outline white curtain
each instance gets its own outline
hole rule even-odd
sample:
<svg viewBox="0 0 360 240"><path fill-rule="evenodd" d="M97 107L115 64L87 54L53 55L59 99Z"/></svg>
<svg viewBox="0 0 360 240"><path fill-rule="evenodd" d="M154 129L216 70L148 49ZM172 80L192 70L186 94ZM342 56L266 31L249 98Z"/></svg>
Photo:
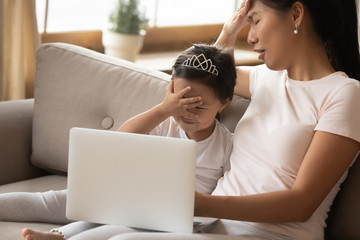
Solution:
<svg viewBox="0 0 360 240"><path fill-rule="evenodd" d="M0 0L0 100L10 100L28 98L32 98L33 96L35 70L36 66L35 55L36 50L40 43L40 39L38 31L36 17L35 0Z"/></svg>

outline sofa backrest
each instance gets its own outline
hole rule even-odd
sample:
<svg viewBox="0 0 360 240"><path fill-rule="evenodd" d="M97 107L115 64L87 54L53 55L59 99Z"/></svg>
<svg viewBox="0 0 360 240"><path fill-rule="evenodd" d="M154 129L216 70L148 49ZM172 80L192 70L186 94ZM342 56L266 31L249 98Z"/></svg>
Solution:
<svg viewBox="0 0 360 240"><path fill-rule="evenodd" d="M67 172L69 130L73 127L82 127L100 129L115 130L126 120L160 102L165 95L169 79L169 75L156 71L152 71L124 61L103 55L87 49L67 44L57 43L53 44L43 44L37 51L37 61L34 96L33 147L31 161L36 166L54 172Z"/></svg>
<svg viewBox="0 0 360 240"><path fill-rule="evenodd" d="M116 130L125 120L154 106L163 100L170 80L170 75L115 58L73 45L58 43L44 44L37 50L37 63L35 85L35 93L33 131L33 140L31 162L36 166L52 172L67 172L68 146L69 130L73 127L84 127L97 129ZM248 105L248 100L237 97L223 113L221 120L232 131Z"/></svg>

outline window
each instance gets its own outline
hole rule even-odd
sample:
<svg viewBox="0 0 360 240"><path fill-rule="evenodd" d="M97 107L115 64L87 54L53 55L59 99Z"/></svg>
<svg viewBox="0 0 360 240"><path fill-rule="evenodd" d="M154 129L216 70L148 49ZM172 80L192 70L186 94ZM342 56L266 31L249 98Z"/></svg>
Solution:
<svg viewBox="0 0 360 240"><path fill-rule="evenodd" d="M153 15L152 19L157 21L154 23L158 26L181 25L192 25L215 24L223 23L231 16L235 9L235 1L229 0L222 1L216 0L182 0L178 1L170 0L158 0L157 15Z"/></svg>
<svg viewBox="0 0 360 240"><path fill-rule="evenodd" d="M149 25L144 40L144 45L142 49L142 53L179 50L189 46L193 43L199 42L204 43L212 43L220 33L224 22L228 20L239 5L242 0L227 0L223 1L215 0L139 0L141 5L149 19ZM103 52L104 48L102 42L102 30L107 29L109 15L118 0L36 0L36 6L38 25L42 43L61 42L72 44L92 49L99 52ZM238 41L240 45L244 46L248 29L245 29L239 33Z"/></svg>
<svg viewBox="0 0 360 240"><path fill-rule="evenodd" d="M36 6L39 30L41 32L57 32L83 30L105 29L108 23L108 16L117 0L36 0ZM150 20L149 24L153 27L155 26L159 27L193 25L222 24L229 18L239 4L240 0L227 0L223 1L215 0L140 0L142 7L146 13Z"/></svg>

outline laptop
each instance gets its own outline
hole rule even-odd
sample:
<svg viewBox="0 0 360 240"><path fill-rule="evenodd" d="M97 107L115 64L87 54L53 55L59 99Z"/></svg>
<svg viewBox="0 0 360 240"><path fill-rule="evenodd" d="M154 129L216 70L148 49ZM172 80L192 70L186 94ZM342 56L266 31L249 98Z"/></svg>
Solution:
<svg viewBox="0 0 360 240"><path fill-rule="evenodd" d="M71 220L78 220L106 224L113 224L158 231L179 232L189 233L193 232L194 222L195 167L197 155L197 143L191 140L120 132L82 128L74 128L70 129L69 152L66 216ZM198 223L203 222L203 218L198 218Z"/></svg>

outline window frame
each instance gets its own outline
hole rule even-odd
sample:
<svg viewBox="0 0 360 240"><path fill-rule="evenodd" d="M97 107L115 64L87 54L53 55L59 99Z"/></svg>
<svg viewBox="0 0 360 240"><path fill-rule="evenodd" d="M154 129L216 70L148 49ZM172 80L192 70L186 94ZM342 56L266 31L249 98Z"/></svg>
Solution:
<svg viewBox="0 0 360 240"><path fill-rule="evenodd" d="M194 43L206 43L210 44L214 42L220 33L223 25L221 24L213 24L211 25L200 25L182 26L160 27L152 27L148 28L144 37L144 46L140 53L149 52L157 52L166 51L181 50L189 46ZM72 44L88 48L100 52L104 52L102 42L102 30L92 30L90 31L57 32L46 32L41 34L42 43L61 42ZM245 28L239 33L238 40L238 45L243 48L246 47L246 39L249 28Z"/></svg>

